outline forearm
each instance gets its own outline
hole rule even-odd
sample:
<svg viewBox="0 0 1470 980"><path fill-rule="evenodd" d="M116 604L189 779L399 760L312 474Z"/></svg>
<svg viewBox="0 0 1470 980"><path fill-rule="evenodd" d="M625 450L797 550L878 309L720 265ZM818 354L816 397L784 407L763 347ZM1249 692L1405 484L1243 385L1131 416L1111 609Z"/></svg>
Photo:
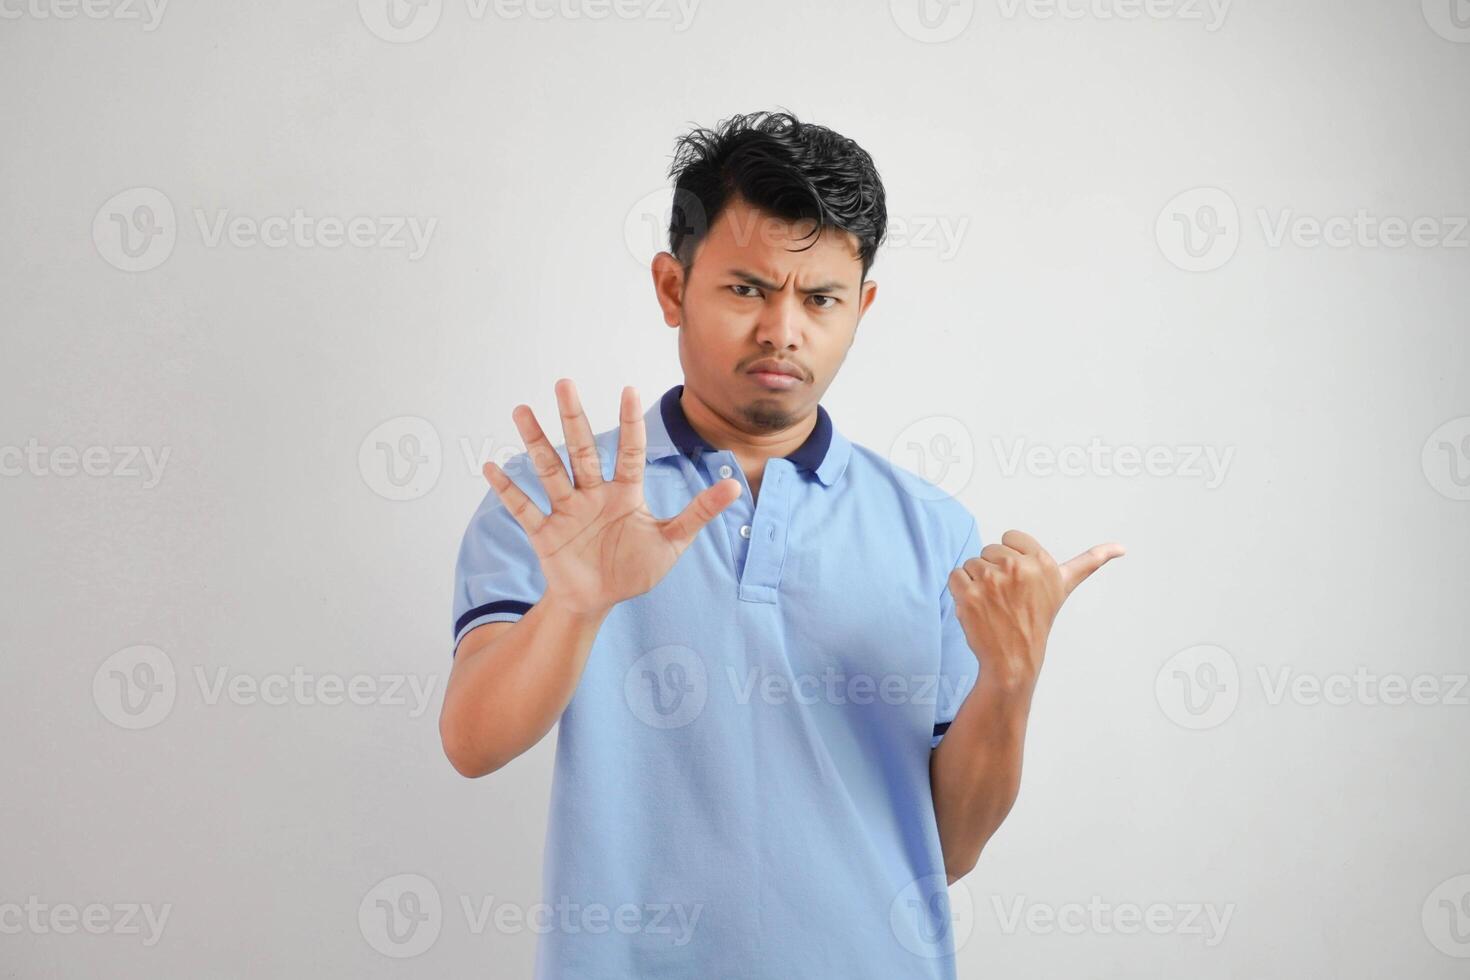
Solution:
<svg viewBox="0 0 1470 980"><path fill-rule="evenodd" d="M947 877L951 883L972 870L982 850L1008 814L1019 792L1025 734L1030 705L1030 689L1006 689L980 682L968 695L930 760L931 790Z"/></svg>
<svg viewBox="0 0 1470 980"><path fill-rule="evenodd" d="M476 641L476 630L466 635L457 652L446 690L440 721L441 740L451 764L466 777L477 777L493 772L535 745L554 725L575 693L591 648L607 612L588 614L569 611L548 593L519 620Z"/></svg>

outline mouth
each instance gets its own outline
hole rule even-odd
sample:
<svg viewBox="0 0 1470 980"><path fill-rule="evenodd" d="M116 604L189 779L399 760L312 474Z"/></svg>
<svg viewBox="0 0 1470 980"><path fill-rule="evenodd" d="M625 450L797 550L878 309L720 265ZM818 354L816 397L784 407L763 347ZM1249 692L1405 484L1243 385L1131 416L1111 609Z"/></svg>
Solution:
<svg viewBox="0 0 1470 980"><path fill-rule="evenodd" d="M746 374L763 387L775 390L785 390L797 386L803 379L796 367L788 363L768 359L756 362Z"/></svg>

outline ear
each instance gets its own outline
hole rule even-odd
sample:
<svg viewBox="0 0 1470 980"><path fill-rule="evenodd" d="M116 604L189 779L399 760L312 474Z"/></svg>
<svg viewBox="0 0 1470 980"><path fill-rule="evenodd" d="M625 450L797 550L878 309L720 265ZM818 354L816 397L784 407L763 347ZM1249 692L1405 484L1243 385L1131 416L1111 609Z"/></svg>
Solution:
<svg viewBox="0 0 1470 980"><path fill-rule="evenodd" d="M671 327L679 327L682 316L681 308L685 282L685 276L682 264L670 253L665 251L657 254L652 261L651 272L657 300L662 310L666 324Z"/></svg>
<svg viewBox="0 0 1470 980"><path fill-rule="evenodd" d="M875 280L866 280L861 287L858 314L859 322L866 313L876 298L877 289L878 285Z"/></svg>

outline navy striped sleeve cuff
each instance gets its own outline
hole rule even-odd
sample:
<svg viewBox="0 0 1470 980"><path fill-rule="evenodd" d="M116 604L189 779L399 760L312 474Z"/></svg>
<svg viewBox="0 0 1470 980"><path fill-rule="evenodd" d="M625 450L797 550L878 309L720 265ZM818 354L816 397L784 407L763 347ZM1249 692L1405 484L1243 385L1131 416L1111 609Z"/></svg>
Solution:
<svg viewBox="0 0 1470 980"><path fill-rule="evenodd" d="M504 612L518 613L523 615L530 610L532 603L516 600L498 600L471 609L461 616L456 623L454 629L454 636L458 636L467 624L485 615Z"/></svg>

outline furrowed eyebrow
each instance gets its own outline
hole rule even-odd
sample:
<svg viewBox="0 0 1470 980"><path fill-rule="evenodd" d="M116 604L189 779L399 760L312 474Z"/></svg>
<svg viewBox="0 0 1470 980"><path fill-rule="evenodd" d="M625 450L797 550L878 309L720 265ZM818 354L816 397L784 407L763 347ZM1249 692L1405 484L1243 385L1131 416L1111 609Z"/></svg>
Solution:
<svg viewBox="0 0 1470 980"><path fill-rule="evenodd" d="M778 290L779 286L744 270L738 269L731 269L728 274L741 280L746 284L770 290ZM799 289L798 291L806 295L823 294L846 291L848 287L843 283L834 281Z"/></svg>

